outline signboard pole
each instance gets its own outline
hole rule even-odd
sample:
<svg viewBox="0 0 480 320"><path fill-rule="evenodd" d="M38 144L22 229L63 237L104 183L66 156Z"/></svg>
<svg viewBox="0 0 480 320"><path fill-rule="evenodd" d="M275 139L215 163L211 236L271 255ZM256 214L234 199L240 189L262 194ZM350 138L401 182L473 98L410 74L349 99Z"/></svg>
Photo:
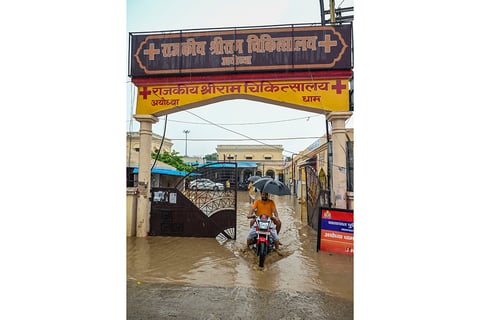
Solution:
<svg viewBox="0 0 480 320"><path fill-rule="evenodd" d="M322 218L322 207L319 207L318 222L318 226L317 231L318 229L317 240L317 253L320 249L321 239L321 231L322 231L321 227L322 223L321 224Z"/></svg>

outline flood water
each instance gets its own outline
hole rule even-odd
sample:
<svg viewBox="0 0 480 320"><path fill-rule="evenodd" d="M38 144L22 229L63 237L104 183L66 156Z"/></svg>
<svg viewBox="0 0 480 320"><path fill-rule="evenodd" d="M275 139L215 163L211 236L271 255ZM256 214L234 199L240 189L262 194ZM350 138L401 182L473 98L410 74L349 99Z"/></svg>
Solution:
<svg viewBox="0 0 480 320"><path fill-rule="evenodd" d="M279 236L282 243L279 253L273 252L267 255L264 268L258 267L258 258L252 250L246 250L246 239L249 221L246 217L250 206L247 191L239 191L237 206L237 239L222 241L211 238L157 237L138 238L134 237L127 238L127 275L129 280L197 286L243 287L260 289L308 292L322 292L348 300L353 302L353 257L320 251L317 252L317 232L306 224L306 207L299 204L295 196L281 196L269 195L275 202L283 225Z"/></svg>

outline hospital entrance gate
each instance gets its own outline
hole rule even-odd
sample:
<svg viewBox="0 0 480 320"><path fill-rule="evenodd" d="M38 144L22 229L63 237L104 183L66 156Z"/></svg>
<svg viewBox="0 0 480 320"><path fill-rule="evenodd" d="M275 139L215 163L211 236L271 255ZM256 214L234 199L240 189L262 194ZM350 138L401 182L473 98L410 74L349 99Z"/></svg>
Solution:
<svg viewBox="0 0 480 320"><path fill-rule="evenodd" d="M353 111L353 31L351 23L327 25L312 23L269 26L179 30L168 30L156 32L140 32L130 33L129 50L129 76L136 88L136 106L134 118L140 123L140 145L151 146L152 125L158 121L158 117L227 100L243 99L311 112L323 114L332 125L332 155L336 163L343 166L345 159L343 148L345 144L345 123ZM138 181L142 183L138 190L136 235L142 237L150 234L193 235L197 236L220 234L235 238L233 211L236 193L226 190L226 182L217 177L209 180L225 184L223 190L189 190L188 186L180 185L173 189L152 190L152 204L149 198L150 172L145 169L149 166L150 148L140 148ZM343 194L347 191L344 183L345 173L335 170L331 177L331 189ZM149 205L151 209L151 229L148 225ZM185 221L191 221L193 226L186 226Z"/></svg>

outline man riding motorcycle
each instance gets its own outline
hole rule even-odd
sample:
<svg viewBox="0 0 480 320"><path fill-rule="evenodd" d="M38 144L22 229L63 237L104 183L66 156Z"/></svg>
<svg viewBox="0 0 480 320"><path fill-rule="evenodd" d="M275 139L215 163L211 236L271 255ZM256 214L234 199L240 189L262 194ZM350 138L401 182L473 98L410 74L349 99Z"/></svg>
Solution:
<svg viewBox="0 0 480 320"><path fill-rule="evenodd" d="M280 242L278 236L281 226L281 222L278 215L274 201L268 198L268 193L262 191L261 195L261 199L256 199L250 211L249 216L255 215L259 216L263 214L268 215L272 220L275 226L271 231L272 236L276 250L278 250ZM254 243L253 240L256 233L256 229L254 225L254 220L252 220L250 225L250 229L247 238L247 247Z"/></svg>

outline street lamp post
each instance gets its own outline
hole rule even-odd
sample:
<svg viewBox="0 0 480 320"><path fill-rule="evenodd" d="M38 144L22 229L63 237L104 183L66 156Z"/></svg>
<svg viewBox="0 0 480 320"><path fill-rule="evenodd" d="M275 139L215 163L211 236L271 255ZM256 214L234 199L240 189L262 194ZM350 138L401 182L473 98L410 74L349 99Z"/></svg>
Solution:
<svg viewBox="0 0 480 320"><path fill-rule="evenodd" d="M293 192L296 196L296 188L295 175L296 165L295 167L294 156L299 154L297 153L292 153L291 164L291 171L292 178L291 176L292 182Z"/></svg>
<svg viewBox="0 0 480 320"><path fill-rule="evenodd" d="M187 154L187 137L190 132L190 130L183 130L183 133L185 133L185 157L189 156Z"/></svg>

